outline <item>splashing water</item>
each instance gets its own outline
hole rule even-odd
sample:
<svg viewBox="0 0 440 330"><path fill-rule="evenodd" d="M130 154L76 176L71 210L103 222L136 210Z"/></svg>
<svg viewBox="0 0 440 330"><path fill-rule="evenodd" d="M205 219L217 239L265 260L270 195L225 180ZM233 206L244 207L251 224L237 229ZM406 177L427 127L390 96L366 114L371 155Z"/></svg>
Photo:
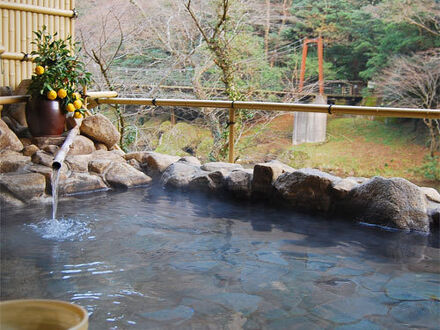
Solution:
<svg viewBox="0 0 440 330"><path fill-rule="evenodd" d="M44 219L39 222L35 224L30 224L29 226L42 237L46 239L58 241L72 241L76 240L80 241L84 240L91 230L86 223L76 219L66 218L57 219Z"/></svg>
<svg viewBox="0 0 440 330"><path fill-rule="evenodd" d="M60 169L53 169L51 177L52 197L52 219L56 221L56 217L58 202L58 187L60 175Z"/></svg>
<svg viewBox="0 0 440 330"><path fill-rule="evenodd" d="M29 226L44 238L57 241L72 241L77 240L82 241L86 235L91 232L86 223L76 219L66 218L57 219L58 197L60 174L60 168L53 168L51 177L52 197L52 219L44 219L35 224L30 224Z"/></svg>

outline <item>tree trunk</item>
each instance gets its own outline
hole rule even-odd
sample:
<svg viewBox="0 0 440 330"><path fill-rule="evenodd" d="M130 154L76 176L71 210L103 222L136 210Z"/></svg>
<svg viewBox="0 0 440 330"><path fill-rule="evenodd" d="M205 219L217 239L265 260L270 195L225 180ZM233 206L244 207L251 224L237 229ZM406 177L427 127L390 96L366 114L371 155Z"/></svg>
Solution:
<svg viewBox="0 0 440 330"><path fill-rule="evenodd" d="M438 127L438 123L436 120L428 119L424 119L424 124L428 127L429 131L430 139L430 148L429 146L430 152L430 157L434 157L436 150L437 152L439 141L439 137L437 133L437 132L440 128Z"/></svg>
<svg viewBox="0 0 440 330"><path fill-rule="evenodd" d="M209 126L210 131L213 138L213 145L209 153L209 157L211 161L219 161L220 151L222 147L222 141L223 143L221 125L218 118L217 114L217 110L206 108L201 108L201 112ZM201 76L210 66L205 66L195 72L192 81L193 86L195 95L200 99L206 99L206 94L201 85L200 80Z"/></svg>
<svg viewBox="0 0 440 330"><path fill-rule="evenodd" d="M265 53L265 57L267 61L268 59L269 53L268 55L269 47L269 41L270 23L270 13L271 5L270 0L266 0L266 22L264 36Z"/></svg>

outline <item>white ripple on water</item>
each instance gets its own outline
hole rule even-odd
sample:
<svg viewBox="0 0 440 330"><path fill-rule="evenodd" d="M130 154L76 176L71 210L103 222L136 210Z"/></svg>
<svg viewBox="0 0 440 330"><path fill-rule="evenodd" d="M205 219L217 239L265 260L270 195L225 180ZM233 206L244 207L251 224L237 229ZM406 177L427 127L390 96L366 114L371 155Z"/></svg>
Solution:
<svg viewBox="0 0 440 330"><path fill-rule="evenodd" d="M68 273L66 274L73 273L79 273L83 271L80 269L75 269L73 270L62 270L61 273Z"/></svg>
<svg viewBox="0 0 440 330"><path fill-rule="evenodd" d="M104 271L94 271L91 273L92 275L107 274L113 273L113 270L106 270Z"/></svg>
<svg viewBox="0 0 440 330"><path fill-rule="evenodd" d="M95 262L76 264L68 264L64 265L65 269L60 271L61 274L66 276L61 277L64 279L68 279L79 276L100 275L107 274L111 274L118 271L117 269L114 269L114 266L108 265L104 262L100 261L95 261ZM119 272L125 271L123 269L119 269ZM68 276L64 275L68 273Z"/></svg>
<svg viewBox="0 0 440 330"><path fill-rule="evenodd" d="M93 292L87 291L89 292L82 293L78 293L74 294L71 300L100 300L103 294L98 292Z"/></svg>
<svg viewBox="0 0 440 330"><path fill-rule="evenodd" d="M77 268L87 266L92 266L104 264L104 262L98 261L94 262L87 263L75 264L68 264L64 265L64 267L69 268Z"/></svg>
<svg viewBox="0 0 440 330"><path fill-rule="evenodd" d="M30 224L29 227L39 234L42 238L51 240L60 241L80 241L84 240L91 231L91 230L85 222L75 219L67 218L62 218L60 219L44 219L39 222L35 224Z"/></svg>

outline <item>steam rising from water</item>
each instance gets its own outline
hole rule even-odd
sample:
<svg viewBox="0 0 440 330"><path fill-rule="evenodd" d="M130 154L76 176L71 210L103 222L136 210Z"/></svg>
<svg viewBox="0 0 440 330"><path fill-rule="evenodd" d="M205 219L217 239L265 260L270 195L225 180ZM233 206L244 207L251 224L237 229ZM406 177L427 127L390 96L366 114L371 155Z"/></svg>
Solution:
<svg viewBox="0 0 440 330"><path fill-rule="evenodd" d="M91 231L91 230L86 223L76 219L67 218L67 219L62 218L60 219L44 219L39 222L35 224L30 224L29 226L42 237L46 239L58 241L80 241L84 240Z"/></svg>

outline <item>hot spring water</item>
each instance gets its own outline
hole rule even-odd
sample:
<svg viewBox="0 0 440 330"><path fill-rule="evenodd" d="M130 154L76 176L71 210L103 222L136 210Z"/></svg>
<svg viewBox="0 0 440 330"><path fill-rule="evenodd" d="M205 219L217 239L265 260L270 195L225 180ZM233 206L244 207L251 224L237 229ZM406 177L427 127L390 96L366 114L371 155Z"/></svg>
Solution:
<svg viewBox="0 0 440 330"><path fill-rule="evenodd" d="M278 210L260 205L226 202L197 195L166 192L161 189L143 188L120 193L109 192L74 196L58 204L59 221L54 222L51 207L39 206L31 208L1 210L1 299L32 298L48 298L69 301L85 307L90 313L90 329L202 328L251 329L263 328L276 329L318 329L438 328L440 296L440 263L438 234L428 236L389 231L345 222Z"/></svg>

